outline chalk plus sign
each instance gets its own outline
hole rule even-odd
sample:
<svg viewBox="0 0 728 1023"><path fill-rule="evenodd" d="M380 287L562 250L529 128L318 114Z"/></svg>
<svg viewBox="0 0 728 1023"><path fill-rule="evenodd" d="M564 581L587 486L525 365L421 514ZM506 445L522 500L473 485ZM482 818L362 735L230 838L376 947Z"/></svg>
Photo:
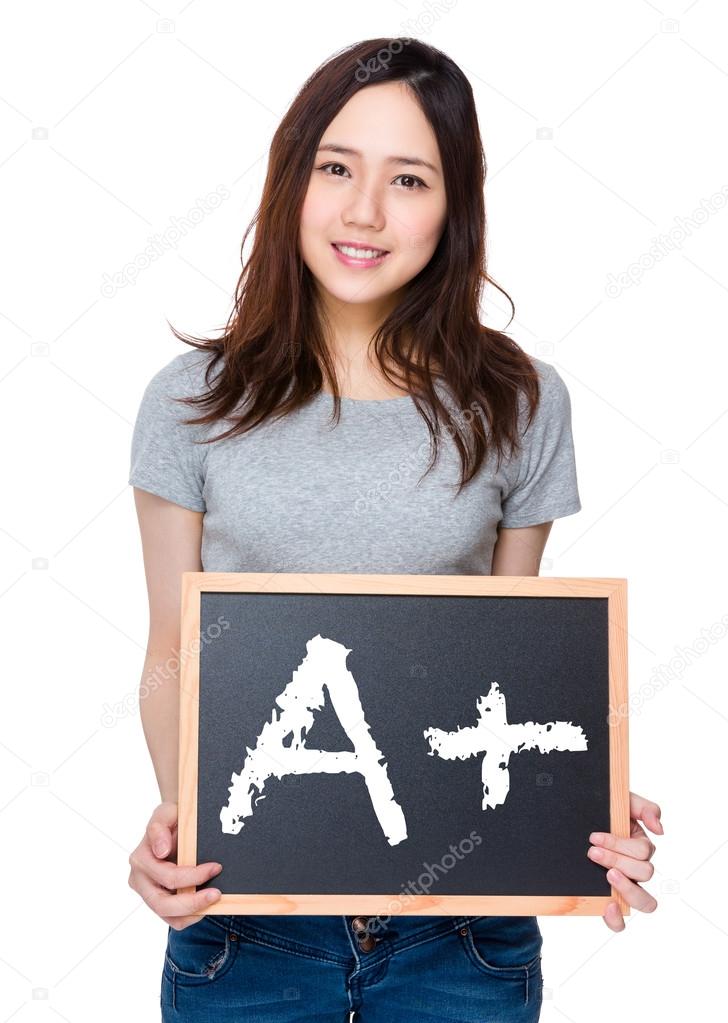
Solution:
<svg viewBox="0 0 728 1023"><path fill-rule="evenodd" d="M511 754L536 748L543 754L555 751L582 751L587 749L587 739L580 727L564 721L555 721L542 724L530 721L520 724L507 724L505 696L500 692L497 682L493 682L488 694L477 699L478 724L447 732L437 728L427 728L423 734L430 744L429 756L436 754L447 760L459 759L463 760L482 753L483 810L504 804L509 789L508 765Z"/></svg>

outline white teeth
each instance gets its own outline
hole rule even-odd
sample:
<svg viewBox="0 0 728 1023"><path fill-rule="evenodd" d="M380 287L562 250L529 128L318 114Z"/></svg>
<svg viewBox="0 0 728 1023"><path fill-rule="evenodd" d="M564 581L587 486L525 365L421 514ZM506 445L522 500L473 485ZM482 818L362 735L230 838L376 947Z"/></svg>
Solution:
<svg viewBox="0 0 728 1023"><path fill-rule="evenodd" d="M341 252L353 258L368 259L374 258L384 254L385 250L363 249L356 249L349 246L346 246L335 244L335 247Z"/></svg>

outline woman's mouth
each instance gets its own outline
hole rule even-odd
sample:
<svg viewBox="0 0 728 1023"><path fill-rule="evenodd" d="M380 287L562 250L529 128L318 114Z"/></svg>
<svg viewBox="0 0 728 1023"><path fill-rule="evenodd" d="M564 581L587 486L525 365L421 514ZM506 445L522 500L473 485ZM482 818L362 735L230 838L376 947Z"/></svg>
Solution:
<svg viewBox="0 0 728 1023"><path fill-rule="evenodd" d="M380 265L390 253L386 250L375 249L371 248L358 248L337 243L331 243L331 246L339 260L347 266L365 268Z"/></svg>

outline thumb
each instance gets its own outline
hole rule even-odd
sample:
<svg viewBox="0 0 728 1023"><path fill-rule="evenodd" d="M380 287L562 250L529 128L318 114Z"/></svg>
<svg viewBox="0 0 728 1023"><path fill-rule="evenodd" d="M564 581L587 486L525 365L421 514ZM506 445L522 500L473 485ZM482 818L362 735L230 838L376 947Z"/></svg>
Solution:
<svg viewBox="0 0 728 1023"><path fill-rule="evenodd" d="M158 806L153 813L148 826L148 837L154 853L157 857L166 857L172 849L173 841L172 829L177 825L178 811L177 802L165 801Z"/></svg>
<svg viewBox="0 0 728 1023"><path fill-rule="evenodd" d="M630 794L630 817L634 820L642 820L653 833L658 834L664 834L664 829L661 820L661 809L659 805L632 792Z"/></svg>

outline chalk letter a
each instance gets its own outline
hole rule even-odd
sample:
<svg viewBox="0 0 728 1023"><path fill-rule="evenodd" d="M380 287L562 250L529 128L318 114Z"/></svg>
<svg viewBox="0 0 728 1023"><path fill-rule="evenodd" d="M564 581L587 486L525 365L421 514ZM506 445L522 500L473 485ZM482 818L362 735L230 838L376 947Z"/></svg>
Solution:
<svg viewBox="0 0 728 1023"><path fill-rule="evenodd" d="M281 711L274 709L270 720L264 724L254 749L246 747L246 756L240 774L232 773L229 802L219 811L223 833L238 834L244 824L244 819L252 815L254 805L265 797L263 790L268 778L317 773L360 773L367 786L375 814L390 845L395 845L408 837L402 808L395 800L383 755L376 745L364 716L355 679L346 666L349 649L334 640L324 638L319 634L306 643L307 654L276 701ZM335 752L310 749L305 745L305 737L314 722L314 712L324 705L324 684L328 690L332 705L355 750ZM282 741L289 736L288 746Z"/></svg>

